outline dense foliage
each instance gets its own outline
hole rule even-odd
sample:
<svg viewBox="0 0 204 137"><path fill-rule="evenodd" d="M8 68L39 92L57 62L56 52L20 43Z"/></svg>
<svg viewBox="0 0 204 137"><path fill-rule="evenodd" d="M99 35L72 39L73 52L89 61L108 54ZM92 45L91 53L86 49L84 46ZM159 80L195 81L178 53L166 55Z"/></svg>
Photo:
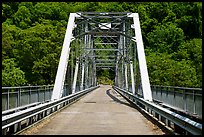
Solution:
<svg viewBox="0 0 204 137"><path fill-rule="evenodd" d="M18 86L31 84L32 85L53 84L54 82L64 37L68 18L70 12L88 11L115 12L134 12L139 13L143 38L145 49L149 75L150 77L150 83L153 85L166 85L192 87L202 87L202 6L202 2L128 2L55 2L3 2L2 7L2 86ZM105 71L99 73L100 81L110 81L107 83L112 83L110 79L115 76Z"/></svg>

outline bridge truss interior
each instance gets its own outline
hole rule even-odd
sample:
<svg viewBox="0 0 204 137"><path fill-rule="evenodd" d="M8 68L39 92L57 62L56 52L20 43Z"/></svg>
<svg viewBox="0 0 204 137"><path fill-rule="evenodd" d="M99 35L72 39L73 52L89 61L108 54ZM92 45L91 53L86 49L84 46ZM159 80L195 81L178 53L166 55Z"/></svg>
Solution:
<svg viewBox="0 0 204 137"><path fill-rule="evenodd" d="M57 99L61 97L66 94L70 94L70 92L65 94L65 86L63 85L68 85L67 89L73 93L92 87L97 85L97 71L104 69L109 69L113 71L115 75L114 85L125 90L134 94L141 93L144 99L152 101L152 98L148 75L142 38L139 20L139 17L137 13L127 13L119 12L115 13L97 12L78 12L76 13L72 13L70 14L66 32L63 46L55 82L52 99Z"/></svg>

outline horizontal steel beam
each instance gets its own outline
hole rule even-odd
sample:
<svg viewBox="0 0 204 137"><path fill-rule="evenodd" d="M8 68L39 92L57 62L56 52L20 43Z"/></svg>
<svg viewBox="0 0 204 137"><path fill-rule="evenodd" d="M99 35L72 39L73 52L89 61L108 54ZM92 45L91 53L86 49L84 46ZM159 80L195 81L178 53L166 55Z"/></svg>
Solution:
<svg viewBox="0 0 204 137"><path fill-rule="evenodd" d="M92 15L88 14L90 15L80 14L82 15L78 15L80 16L76 18L79 19L84 19L84 17L87 18L95 19L96 18L101 18L108 19L106 18L110 19L114 19L113 18L115 19L116 18L120 19L121 18L125 19L123 18L126 17L128 18L127 15L123 15L109 16L101 15L97 15L93 16L95 15Z"/></svg>
<svg viewBox="0 0 204 137"><path fill-rule="evenodd" d="M183 87L169 86L153 85L152 86L152 87L161 88L165 88L176 89L187 90L198 91L202 92L202 88L193 88Z"/></svg>
<svg viewBox="0 0 204 137"><path fill-rule="evenodd" d="M98 44L103 45L109 45L107 44L113 45L117 45L119 43L93 43L96 45L100 45Z"/></svg>
<svg viewBox="0 0 204 137"><path fill-rule="evenodd" d="M95 66L98 68L112 68L116 66L114 66Z"/></svg>
<svg viewBox="0 0 204 137"><path fill-rule="evenodd" d="M97 51L119 51L119 49L107 49L103 48L105 49L101 49L97 48L99 49L89 48L82 48L85 50L89 50L94 51L92 50Z"/></svg>
<svg viewBox="0 0 204 137"><path fill-rule="evenodd" d="M110 35L112 36L108 35L94 35L94 37L108 37L115 38L119 36Z"/></svg>
<svg viewBox="0 0 204 137"><path fill-rule="evenodd" d="M13 87L2 87L3 90L10 89L18 89L31 88L43 88L47 87L45 88L50 87L54 87L54 85L42 85L38 86L27 86Z"/></svg>
<svg viewBox="0 0 204 137"><path fill-rule="evenodd" d="M110 23L113 25L121 25L121 21L120 23L114 22ZM98 23L91 23L93 22L89 23L91 25L96 25Z"/></svg>
<svg viewBox="0 0 204 137"><path fill-rule="evenodd" d="M102 63L95 63L96 65L103 64L101 65L106 64L113 64L113 65L117 62L110 62L112 63L106 62Z"/></svg>
<svg viewBox="0 0 204 137"><path fill-rule="evenodd" d="M23 111L22 110L30 108L38 105L42 103L40 102L37 102L33 103L26 105L14 108L8 110L2 111L2 116L3 116L14 113L19 111Z"/></svg>
<svg viewBox="0 0 204 137"><path fill-rule="evenodd" d="M104 59L96 59L96 62L115 62L117 60Z"/></svg>
<svg viewBox="0 0 204 137"><path fill-rule="evenodd" d="M121 35L130 39L131 40L136 41L136 38L123 33L124 32L118 31L113 32L107 31L103 31L99 32L93 31L88 31L90 32L85 32L81 34L74 36L75 40L76 39L88 34L89 35L94 35L95 36L99 35L102 36L100 35L114 36L116 35L117 37Z"/></svg>
<svg viewBox="0 0 204 137"><path fill-rule="evenodd" d="M116 58L118 56L113 56L109 55L107 56L95 55L88 55L89 57L94 58L105 58L103 57L110 58Z"/></svg>
<svg viewBox="0 0 204 137"><path fill-rule="evenodd" d="M112 31L113 32L107 31L103 31L99 32L93 31L88 31L90 32L86 32L86 34L97 35L105 34L114 35L120 35L121 32L119 31L114 31L116 32Z"/></svg>
<svg viewBox="0 0 204 137"><path fill-rule="evenodd" d="M78 14L84 14L97 15L109 15L122 14L122 15L125 14L123 15L131 14L131 12L75 12Z"/></svg>

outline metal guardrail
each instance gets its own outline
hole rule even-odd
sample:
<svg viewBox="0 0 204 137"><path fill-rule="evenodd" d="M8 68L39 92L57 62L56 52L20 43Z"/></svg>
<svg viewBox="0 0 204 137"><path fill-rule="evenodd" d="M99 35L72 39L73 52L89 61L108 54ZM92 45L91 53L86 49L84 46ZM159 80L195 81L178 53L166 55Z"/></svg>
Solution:
<svg viewBox="0 0 204 137"><path fill-rule="evenodd" d="M54 112L55 112L69 104L77 100L82 96L91 91L99 87L100 86L96 86L96 87L89 88L85 90L80 91L64 97L59 99L60 100L56 100L41 104L34 107L29 108L12 114L8 115L2 117L2 134L4 135L11 134L15 134L23 129L36 122L48 116Z"/></svg>
<svg viewBox="0 0 204 137"><path fill-rule="evenodd" d="M190 88L182 87L166 86L152 85L151 87L153 99L156 100L160 101L163 103L183 111L192 115L198 117L202 119L202 88Z"/></svg>
<svg viewBox="0 0 204 137"><path fill-rule="evenodd" d="M2 111L8 110L19 107L23 106L37 102L44 102L51 99L51 97L53 90L54 85L42 85L38 86L31 86L13 87L2 87ZM71 91L69 91L68 84L65 84L63 90L63 97L68 95L71 94ZM77 90L78 91L79 91L78 87Z"/></svg>
<svg viewBox="0 0 204 137"><path fill-rule="evenodd" d="M15 108L3 111L2 112L2 116L3 116L17 112L22 110L27 109L31 107L37 106L38 105L42 103L40 102L37 102L33 103L26 105Z"/></svg>
<svg viewBox="0 0 204 137"><path fill-rule="evenodd" d="M196 122L190 119L180 115L167 109L155 104L152 102L147 101L140 97L137 97L137 95L133 95L133 94L122 89L118 87L114 86L113 87L114 89L127 99L133 103L137 106L143 111L147 114L155 119L156 119L161 123L167 127L171 129L176 133L181 134L189 134L198 135L202 135L202 124Z"/></svg>
<svg viewBox="0 0 204 137"><path fill-rule="evenodd" d="M32 86L14 87L2 87L2 111L8 110L11 109L22 106L30 104L37 102L43 102L47 100L50 100L53 88L53 85L44 85L42 86Z"/></svg>

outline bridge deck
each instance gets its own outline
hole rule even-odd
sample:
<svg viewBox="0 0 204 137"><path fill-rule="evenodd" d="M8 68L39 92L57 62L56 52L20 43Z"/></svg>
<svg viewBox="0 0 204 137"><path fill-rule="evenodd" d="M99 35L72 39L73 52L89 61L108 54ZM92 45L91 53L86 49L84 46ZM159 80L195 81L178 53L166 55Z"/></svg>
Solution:
<svg viewBox="0 0 204 137"><path fill-rule="evenodd" d="M50 135L61 135L70 134L81 135L85 134L104 135L124 134L147 135L158 135L165 134L158 127L154 125L143 116L139 111L132 107L130 103L128 102L109 86L101 86L101 87L90 93L75 103L64 109L56 114L53 115L38 124L27 130L21 133L22 134Z"/></svg>

